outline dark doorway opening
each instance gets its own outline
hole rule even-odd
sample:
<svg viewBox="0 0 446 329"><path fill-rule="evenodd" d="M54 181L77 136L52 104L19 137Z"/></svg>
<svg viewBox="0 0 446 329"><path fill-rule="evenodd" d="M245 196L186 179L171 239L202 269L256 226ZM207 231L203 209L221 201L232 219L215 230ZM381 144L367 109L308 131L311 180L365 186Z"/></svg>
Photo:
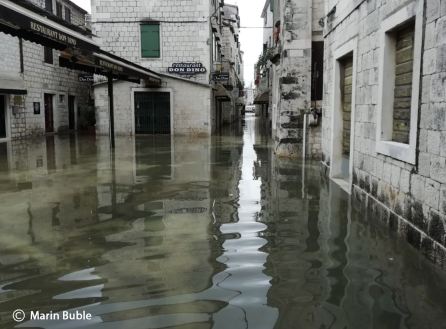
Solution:
<svg viewBox="0 0 446 329"><path fill-rule="evenodd" d="M0 95L0 138L6 138L6 112L5 97L2 95Z"/></svg>
<svg viewBox="0 0 446 329"><path fill-rule="evenodd" d="M74 130L76 129L75 118L75 97L73 96L69 96L68 98L68 102L69 120L69 130Z"/></svg>
<svg viewBox="0 0 446 329"><path fill-rule="evenodd" d="M171 108L170 99L170 92L135 92L135 134L171 134L171 116L170 112Z"/></svg>
<svg viewBox="0 0 446 329"><path fill-rule="evenodd" d="M48 133L53 133L54 131L54 127L53 106L53 95L49 94L44 94L45 112L45 132Z"/></svg>

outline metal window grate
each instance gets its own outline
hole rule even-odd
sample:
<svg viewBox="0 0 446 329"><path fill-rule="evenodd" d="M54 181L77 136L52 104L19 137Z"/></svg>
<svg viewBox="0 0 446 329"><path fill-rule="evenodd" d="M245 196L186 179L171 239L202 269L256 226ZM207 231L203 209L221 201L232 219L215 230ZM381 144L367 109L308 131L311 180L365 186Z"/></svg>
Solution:
<svg viewBox="0 0 446 329"><path fill-rule="evenodd" d="M170 92L135 92L135 134L171 134L170 96Z"/></svg>

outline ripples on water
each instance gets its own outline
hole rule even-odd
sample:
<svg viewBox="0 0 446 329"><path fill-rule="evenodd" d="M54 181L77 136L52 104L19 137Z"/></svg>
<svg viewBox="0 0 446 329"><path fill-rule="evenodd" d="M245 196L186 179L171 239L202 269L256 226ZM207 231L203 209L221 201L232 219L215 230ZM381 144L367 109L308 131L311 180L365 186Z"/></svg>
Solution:
<svg viewBox="0 0 446 329"><path fill-rule="evenodd" d="M373 216L333 185L319 175L319 163L275 158L259 122L249 116L242 129L212 139L156 137L118 139L115 160L111 162L107 138L91 139L72 135L0 148L0 282L0 328L106 328L117 329L174 328L183 329L232 328L291 328L446 328L446 274L428 262L404 241L400 240ZM92 321L25 321L19 325L12 321L11 314L16 309L46 313L85 311L92 314Z"/></svg>

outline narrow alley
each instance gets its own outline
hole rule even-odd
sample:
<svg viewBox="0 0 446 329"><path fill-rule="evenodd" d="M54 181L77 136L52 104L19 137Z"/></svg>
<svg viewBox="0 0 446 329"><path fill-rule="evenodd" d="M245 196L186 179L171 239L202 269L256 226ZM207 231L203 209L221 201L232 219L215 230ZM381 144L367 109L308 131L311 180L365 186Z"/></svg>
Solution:
<svg viewBox="0 0 446 329"><path fill-rule="evenodd" d="M69 134L28 140L18 148L9 143L2 144L0 165L0 328L68 328L62 312L86 312L92 315L91 321L69 321L69 328L120 329L170 328L193 329L221 328L278 329L301 328L446 328L446 273L432 263L355 199L320 173L320 162L278 158L259 118L247 113L245 119L223 131L221 136L205 137L152 136L146 137L117 137L115 155L111 154L108 137ZM15 322L9 314L20 308L27 314L38 311L53 318Z"/></svg>

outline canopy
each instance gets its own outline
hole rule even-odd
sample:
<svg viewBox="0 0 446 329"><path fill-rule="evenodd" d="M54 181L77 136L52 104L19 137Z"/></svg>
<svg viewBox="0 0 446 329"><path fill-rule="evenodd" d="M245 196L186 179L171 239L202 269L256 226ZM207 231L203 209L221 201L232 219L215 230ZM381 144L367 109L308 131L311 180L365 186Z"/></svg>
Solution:
<svg viewBox="0 0 446 329"><path fill-rule="evenodd" d="M28 93L27 92L23 78L18 75L14 74L9 74L3 71L0 77L0 94L26 95Z"/></svg>
<svg viewBox="0 0 446 329"><path fill-rule="evenodd" d="M254 104L260 104L258 105L264 104L268 104L269 102L269 91L265 92L264 92L256 97L254 100Z"/></svg>
<svg viewBox="0 0 446 329"><path fill-rule="evenodd" d="M230 94L228 92L224 86L220 84L216 84L215 88L214 89L216 90L215 97L218 101L225 102L230 102L231 100Z"/></svg>
<svg viewBox="0 0 446 329"><path fill-rule="evenodd" d="M79 28L72 24L73 28L66 27L34 12L12 2L7 0L0 0L0 31L33 42L59 50L63 50L68 47L86 51L100 51L100 46L90 39L74 30ZM52 15L50 12L46 14Z"/></svg>

